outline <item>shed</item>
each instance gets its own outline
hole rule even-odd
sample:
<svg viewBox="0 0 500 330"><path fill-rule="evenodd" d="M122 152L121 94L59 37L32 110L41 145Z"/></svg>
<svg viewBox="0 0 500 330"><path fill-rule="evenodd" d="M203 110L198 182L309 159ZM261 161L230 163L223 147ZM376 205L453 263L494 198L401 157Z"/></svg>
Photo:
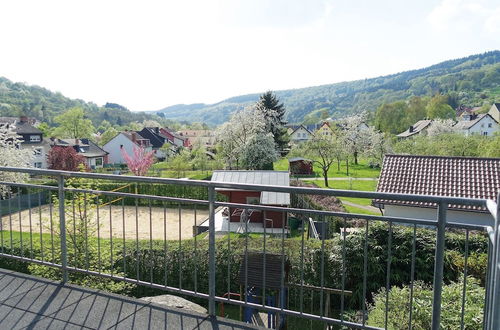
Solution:
<svg viewBox="0 0 500 330"><path fill-rule="evenodd" d="M289 168L290 174L295 175L309 175L313 174L313 162L312 160L300 157L289 158Z"/></svg>

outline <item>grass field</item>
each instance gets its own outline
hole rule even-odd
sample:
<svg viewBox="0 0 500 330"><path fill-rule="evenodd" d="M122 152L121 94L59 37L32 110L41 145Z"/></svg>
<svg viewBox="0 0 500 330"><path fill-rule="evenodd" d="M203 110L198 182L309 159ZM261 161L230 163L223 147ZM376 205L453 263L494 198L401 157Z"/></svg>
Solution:
<svg viewBox="0 0 500 330"><path fill-rule="evenodd" d="M344 177L373 178L378 178L381 169L371 168L368 165L368 161L360 159L358 165L350 164L349 165L350 176L347 176L345 162L341 162L340 171L338 170L337 163L333 163L328 173L329 177ZM282 158L274 163L274 170L288 170L288 158ZM317 164L313 165L314 172L316 177L322 177L322 171Z"/></svg>

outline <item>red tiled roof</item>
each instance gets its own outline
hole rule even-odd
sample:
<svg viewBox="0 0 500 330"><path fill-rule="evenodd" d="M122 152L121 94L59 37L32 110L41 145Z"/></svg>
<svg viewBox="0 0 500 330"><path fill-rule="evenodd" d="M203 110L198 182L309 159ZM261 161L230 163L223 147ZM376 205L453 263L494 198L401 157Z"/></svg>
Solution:
<svg viewBox="0 0 500 330"><path fill-rule="evenodd" d="M500 187L500 158L447 157L432 156L385 155L382 170L377 188L378 192L409 194L418 194L442 196L488 199L496 200ZM374 200L374 203L385 204L393 204L423 207L437 207L431 203L384 200ZM485 209L471 206L457 205L448 205L453 209L486 211Z"/></svg>

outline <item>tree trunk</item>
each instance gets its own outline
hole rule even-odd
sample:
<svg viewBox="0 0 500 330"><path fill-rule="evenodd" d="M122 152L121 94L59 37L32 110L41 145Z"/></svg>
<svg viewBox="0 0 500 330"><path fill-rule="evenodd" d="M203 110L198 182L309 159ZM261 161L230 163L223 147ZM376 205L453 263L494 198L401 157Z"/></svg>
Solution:
<svg viewBox="0 0 500 330"><path fill-rule="evenodd" d="M340 158L338 158L337 161L338 172L340 172L340 168L341 162Z"/></svg>
<svg viewBox="0 0 500 330"><path fill-rule="evenodd" d="M349 161L347 157L346 162L346 168L347 176L349 176Z"/></svg>
<svg viewBox="0 0 500 330"><path fill-rule="evenodd" d="M327 187L329 187L328 182L328 170L323 169L323 173L325 185Z"/></svg>
<svg viewBox="0 0 500 330"><path fill-rule="evenodd" d="M356 150L354 153L354 164L357 165L358 165L358 153Z"/></svg>

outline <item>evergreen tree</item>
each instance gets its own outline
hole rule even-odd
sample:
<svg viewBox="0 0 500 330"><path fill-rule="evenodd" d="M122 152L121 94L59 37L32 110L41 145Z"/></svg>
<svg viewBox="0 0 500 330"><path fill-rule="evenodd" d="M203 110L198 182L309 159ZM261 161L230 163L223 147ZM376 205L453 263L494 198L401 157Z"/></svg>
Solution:
<svg viewBox="0 0 500 330"><path fill-rule="evenodd" d="M273 135L278 150L282 153L284 149L288 146L289 141L289 137L285 126L286 122L284 117L286 110L284 105L275 94L273 91L268 91L261 95L257 104L257 109L263 113L266 123L266 130Z"/></svg>

